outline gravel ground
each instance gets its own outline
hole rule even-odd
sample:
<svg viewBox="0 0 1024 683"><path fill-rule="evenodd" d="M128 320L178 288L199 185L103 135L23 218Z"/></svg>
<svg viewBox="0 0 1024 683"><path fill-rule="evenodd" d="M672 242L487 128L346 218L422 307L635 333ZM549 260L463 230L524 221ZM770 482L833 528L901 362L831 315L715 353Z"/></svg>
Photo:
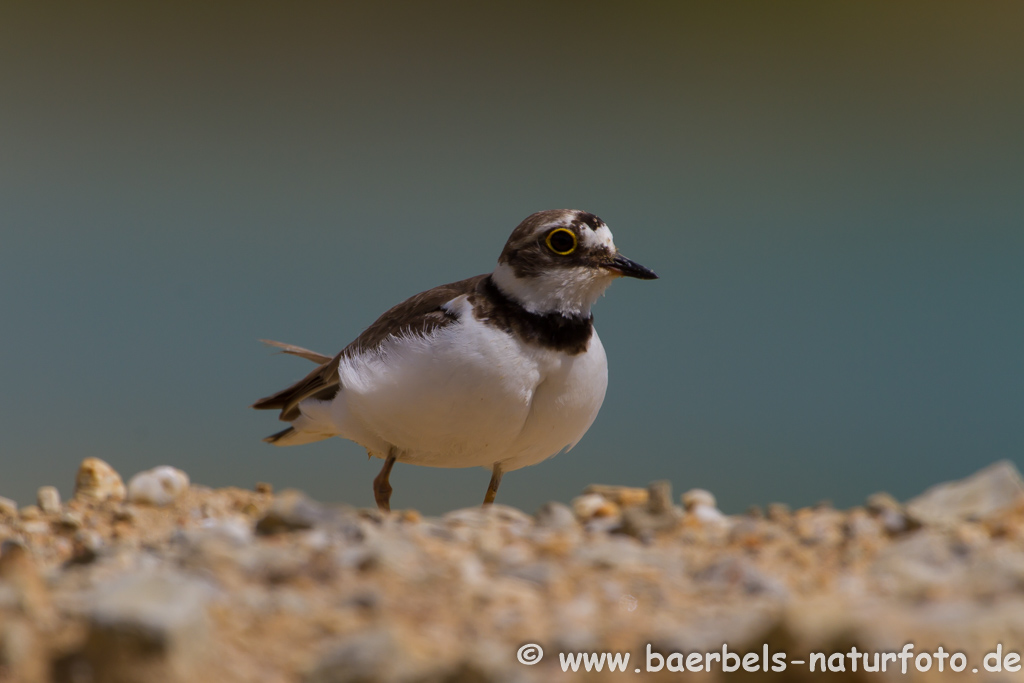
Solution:
<svg viewBox="0 0 1024 683"><path fill-rule="evenodd" d="M719 512L710 493L693 489L674 499L667 481L645 489L592 485L568 506L551 502L532 515L503 505L456 510L436 519L409 510L390 513L320 504L294 491L215 489L190 484L185 473L166 467L136 475L127 485L106 463L90 457L80 466L73 500L62 502L54 487L41 487L37 505L21 508L0 497L0 681L87 683L161 681L450 682L579 680L680 680L680 666L695 680L817 680L823 667L843 681L1022 680L1014 655L1024 652L1024 485L1012 464L999 462L962 481L940 485L903 504L880 493L850 511L821 506L792 510L781 504L731 517ZM587 672L563 673L561 663L567 653L630 653L626 673ZM887 673L868 671L878 653ZM903 651L912 645L906 660L884 655ZM712 670L692 674L698 663Z"/></svg>

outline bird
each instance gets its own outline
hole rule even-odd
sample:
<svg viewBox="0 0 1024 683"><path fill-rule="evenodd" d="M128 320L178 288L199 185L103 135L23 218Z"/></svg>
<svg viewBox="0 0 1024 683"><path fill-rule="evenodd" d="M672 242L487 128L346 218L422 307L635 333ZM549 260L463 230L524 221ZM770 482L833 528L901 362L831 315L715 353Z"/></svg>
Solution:
<svg viewBox="0 0 1024 683"><path fill-rule="evenodd" d="M267 340L263 342L316 363L318 367L293 385L257 401L251 408L280 411L279 419L291 425L263 440L277 446L306 444L337 436L356 442L385 463L373 482L374 499L380 511L390 511L390 474L396 463L449 468L482 466L492 471L483 505L493 504L504 473L539 463L576 445L594 422L605 397L608 381L607 355L594 326L591 307L617 277L657 280L655 272L619 254L607 224L595 215L582 210L560 209L534 212L511 232L492 272L426 290L389 309L333 358L298 346Z"/></svg>

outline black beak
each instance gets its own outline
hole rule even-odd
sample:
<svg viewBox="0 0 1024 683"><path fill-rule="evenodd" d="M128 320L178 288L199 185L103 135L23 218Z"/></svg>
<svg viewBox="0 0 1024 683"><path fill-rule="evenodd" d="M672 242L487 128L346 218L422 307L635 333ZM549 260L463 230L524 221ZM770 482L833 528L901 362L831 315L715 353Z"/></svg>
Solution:
<svg viewBox="0 0 1024 683"><path fill-rule="evenodd" d="M658 279L658 276L651 270L617 253L613 260L604 266L609 270L620 275L645 280L649 280Z"/></svg>

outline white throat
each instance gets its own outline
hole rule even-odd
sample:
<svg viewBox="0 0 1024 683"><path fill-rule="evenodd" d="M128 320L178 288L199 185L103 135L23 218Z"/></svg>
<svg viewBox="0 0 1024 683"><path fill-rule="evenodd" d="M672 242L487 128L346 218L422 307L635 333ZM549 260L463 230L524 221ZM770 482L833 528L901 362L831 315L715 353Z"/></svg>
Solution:
<svg viewBox="0 0 1024 683"><path fill-rule="evenodd" d="M613 273L588 267L561 268L530 277L521 278L516 276L513 269L508 264L499 264L492 274L492 279L501 291L532 313L543 315L557 312L567 317L589 317L593 305L615 278Z"/></svg>

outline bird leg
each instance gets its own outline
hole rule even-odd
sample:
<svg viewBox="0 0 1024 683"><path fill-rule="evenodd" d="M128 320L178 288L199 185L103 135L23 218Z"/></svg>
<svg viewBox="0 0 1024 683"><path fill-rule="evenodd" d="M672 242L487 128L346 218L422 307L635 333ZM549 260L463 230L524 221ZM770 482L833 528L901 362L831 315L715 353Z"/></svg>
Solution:
<svg viewBox="0 0 1024 683"><path fill-rule="evenodd" d="M395 449L393 447L389 452L382 469L373 482L373 488L375 500L380 510L386 512L390 511L390 497L392 492L392 488L389 482L389 477L392 469L396 461Z"/></svg>
<svg viewBox="0 0 1024 683"><path fill-rule="evenodd" d="M492 475L485 497L483 504L485 506L492 504L494 502L496 495L503 473L500 463L495 463L492 468Z"/></svg>

